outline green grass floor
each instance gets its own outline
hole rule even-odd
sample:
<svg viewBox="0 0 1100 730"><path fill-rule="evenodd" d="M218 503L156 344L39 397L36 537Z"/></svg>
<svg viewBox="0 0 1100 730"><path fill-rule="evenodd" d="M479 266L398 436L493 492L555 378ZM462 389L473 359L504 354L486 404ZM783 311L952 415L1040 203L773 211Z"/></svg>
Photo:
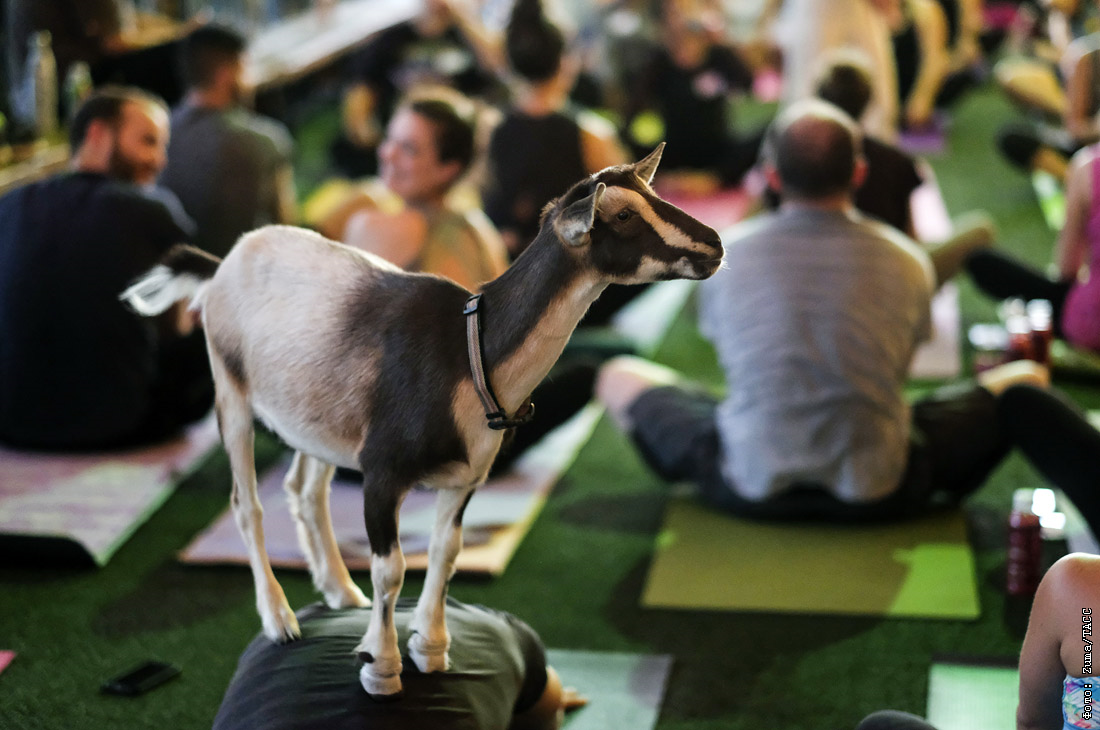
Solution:
<svg viewBox="0 0 1100 730"><path fill-rule="evenodd" d="M553 648L672 653L675 662L659 723L663 730L806 727L846 730L873 709L889 707L921 713L925 710L928 666L941 653L1011 656L1018 652L1028 606L1006 601L1002 590L1004 523L1013 489L1042 483L1020 458L1010 458L968 506L983 610L979 621L934 621L646 610L639 607L639 598L666 497L666 487L642 466L627 443L604 421L557 488L503 577L487 581L455 580L452 595L512 611L529 621ZM230 477L226 459L220 450L138 531L105 568L99 570L0 566L0 649L15 649L19 656L0 677L0 729L150 728L175 730L208 729L241 650L259 630L250 575L245 568L188 567L177 563L174 555L227 505ZM933 161L951 213L985 207L1001 226L1001 246L1041 265L1049 259L1054 236L1043 223L1027 179L999 161L992 144L993 129L1014 113L994 92L970 96L954 113L948 154ZM153 656L182 666L182 677L146 696L127 700L99 695L101 681L139 661ZM712 366L687 326L668 342L660 359L705 374ZM994 307L963 280L961 302L965 326L992 318ZM293 606L302 606L318 598L304 573L277 572ZM1100 407L1100 387L1068 383L1071 394L1090 408ZM281 449L270 437L258 438L260 464L270 464ZM404 593L411 596L420 589L420 578L409 575ZM367 574L356 575L361 585L369 585Z"/></svg>

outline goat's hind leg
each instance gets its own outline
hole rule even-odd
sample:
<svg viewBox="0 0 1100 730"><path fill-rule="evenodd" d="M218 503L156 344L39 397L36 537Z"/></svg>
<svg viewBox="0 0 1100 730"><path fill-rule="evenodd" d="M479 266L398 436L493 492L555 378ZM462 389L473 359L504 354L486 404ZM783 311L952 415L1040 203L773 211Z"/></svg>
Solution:
<svg viewBox="0 0 1100 730"><path fill-rule="evenodd" d="M424 586L419 598L411 627L412 631L408 644L410 656L422 672L444 671L449 668L449 651L450 639L445 620L445 602L449 583L454 573L455 561L462 545L461 523L465 508L474 490L469 489L440 489L436 497L436 517L430 542L428 568Z"/></svg>
<svg viewBox="0 0 1100 730"><path fill-rule="evenodd" d="M284 482L291 513L294 519L300 546L304 553L316 588L323 594L326 603L330 608L365 607L371 603L351 578L341 554L333 531L329 502L330 488L334 467L301 452L296 452Z"/></svg>
<svg viewBox="0 0 1100 730"><path fill-rule="evenodd" d="M402 688L400 677L402 666L395 621L395 605L403 584L405 568L405 560L400 546L398 528L398 511L407 490L391 489L384 481L375 482L366 476L364 495L364 518L372 552L371 573L373 592L373 603L367 631L356 650L364 663L360 670L360 682L366 692L374 698L381 699L398 696Z"/></svg>
<svg viewBox="0 0 1100 730"><path fill-rule="evenodd" d="M233 480L231 503L237 525L246 546L255 586L258 611L261 617L264 634L273 641L284 642L299 638L300 631L296 617L273 573L266 550L262 524L263 510L258 495L254 456L254 430L251 409L241 386L229 378L223 365L217 357L212 357L211 362L217 388L216 410L223 443L229 457Z"/></svg>

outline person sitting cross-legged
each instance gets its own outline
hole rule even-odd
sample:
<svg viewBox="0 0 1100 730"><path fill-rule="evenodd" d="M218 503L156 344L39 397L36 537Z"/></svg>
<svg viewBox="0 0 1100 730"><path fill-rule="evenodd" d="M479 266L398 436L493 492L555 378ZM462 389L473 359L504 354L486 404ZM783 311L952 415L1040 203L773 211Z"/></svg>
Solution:
<svg viewBox="0 0 1100 730"><path fill-rule="evenodd" d="M773 121L765 148L765 173L784 198L780 208L725 231L726 265L700 288L701 328L715 343L729 390L723 401L682 382L674 372L642 360L618 357L601 367L596 394L661 477L695 481L707 503L748 517L852 520L893 518L917 514L943 502L956 502L978 488L1012 445L997 423L998 392L1017 381L1045 385L1049 374L1035 363L1014 363L983 373L978 383L950 384L910 406L903 389L917 343L929 336L933 270L926 252L897 230L863 217L852 205L852 192L864 173L855 121L831 104L811 99L792 105Z"/></svg>
<svg viewBox="0 0 1100 730"><path fill-rule="evenodd" d="M160 183L176 194L197 226L194 245L223 258L242 234L269 223L294 223L298 212L291 160L294 144L289 131L280 122L251 112L243 104L249 93L244 78L245 38L229 27L211 24L196 29L182 43L181 62L188 85L187 95L171 115L171 139Z"/></svg>
<svg viewBox="0 0 1100 730"><path fill-rule="evenodd" d="M118 297L131 281L157 263L173 244L188 241L194 226L172 193L150 187L163 165L169 131L168 110L162 100L133 87L103 87L79 108L69 133L74 156L69 171L17 188L0 198L0 444L46 450L109 449L126 447L163 439L206 414L213 403L213 386L204 341L188 314L155 322L128 310Z"/></svg>

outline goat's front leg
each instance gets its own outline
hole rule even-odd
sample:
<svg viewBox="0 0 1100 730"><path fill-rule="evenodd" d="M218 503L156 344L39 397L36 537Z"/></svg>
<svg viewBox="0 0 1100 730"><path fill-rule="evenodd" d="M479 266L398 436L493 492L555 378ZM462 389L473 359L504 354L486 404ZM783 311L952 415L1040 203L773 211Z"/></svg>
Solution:
<svg viewBox="0 0 1100 730"><path fill-rule="evenodd" d="M394 616L396 601L403 585L405 560L400 546L398 528L398 511L406 491L388 490L379 483L364 487L364 519L372 552L371 575L373 590L373 605L367 631L356 650L364 663L360 670L360 681L366 692L373 697L383 698L398 695L402 687L400 677L402 665Z"/></svg>
<svg viewBox="0 0 1100 730"><path fill-rule="evenodd" d="M462 519L465 508L473 492L473 488L459 489L441 489L436 495L436 517L430 542L428 567L424 586L419 598L411 626L412 632L408 644L409 654L422 672L444 671L449 668L449 648L450 640L445 621L445 603L448 586L454 572L455 561L462 545Z"/></svg>
<svg viewBox="0 0 1100 730"><path fill-rule="evenodd" d="M216 410L223 443L229 458L233 479L231 502L234 517L246 547L255 585L257 608L262 620L264 634L273 641L284 642L299 638L300 631L296 617L273 573L266 549L263 531L263 510L258 495L254 456L254 430L251 410L244 395L236 385L226 385L226 374L218 359L212 357L211 362L217 388Z"/></svg>
<svg viewBox="0 0 1100 730"><path fill-rule="evenodd" d="M294 520L300 546L306 558L315 587L322 593L328 606L332 608L359 607L369 606L370 602L351 578L339 550L332 526L329 502L331 479L336 468L320 460L297 451L283 483Z"/></svg>

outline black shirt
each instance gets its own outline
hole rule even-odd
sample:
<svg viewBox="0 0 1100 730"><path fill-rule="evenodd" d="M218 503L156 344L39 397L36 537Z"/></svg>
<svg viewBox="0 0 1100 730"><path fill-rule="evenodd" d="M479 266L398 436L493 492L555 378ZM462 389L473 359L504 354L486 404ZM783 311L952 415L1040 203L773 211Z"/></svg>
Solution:
<svg viewBox="0 0 1100 730"><path fill-rule="evenodd" d="M0 440L16 445L77 448L107 442L132 430L148 414L150 389L156 376L156 339L153 322L130 311L119 299L119 294L137 277L155 264L170 245L188 240L192 225L173 196L165 191L154 193L98 174L68 173L17 189L0 198Z"/></svg>
<svg viewBox="0 0 1100 730"><path fill-rule="evenodd" d="M855 194L855 205L862 211L908 234L911 216L910 198L915 189L923 182L912 157L893 146L871 137L864 137L863 150L868 169L865 181Z"/></svg>
<svg viewBox="0 0 1100 730"><path fill-rule="evenodd" d="M570 187L588 174L583 159L580 127L571 114L558 112L536 117L511 110L494 130L490 141L488 159L488 182L485 194L485 211L498 229L516 231L523 246L529 244L538 233L541 212L548 202L565 193Z"/></svg>
<svg viewBox="0 0 1100 730"><path fill-rule="evenodd" d="M653 107L664 118L666 146L661 164L668 169L683 168L708 169L715 167L716 159L727 156L733 129L728 113L729 99L734 92L750 89L753 79L751 69L728 47L717 45L710 48L702 62L694 68L682 68L674 62L665 48L656 50L640 80L640 86L632 101L635 109Z"/></svg>
<svg viewBox="0 0 1100 730"><path fill-rule="evenodd" d="M355 648L367 629L371 608L330 609L318 603L298 613L303 638L286 644L276 644L260 634L244 652L214 722L214 730L424 730L506 730L513 714L532 708L546 687L546 657L540 640L530 627L510 614L447 599L446 617L452 640L450 649L451 669L422 675L407 656L403 657L403 696L394 702L380 702L370 699L359 683ZM415 607L415 598L399 598L395 615L402 652L409 635L408 625Z"/></svg>

